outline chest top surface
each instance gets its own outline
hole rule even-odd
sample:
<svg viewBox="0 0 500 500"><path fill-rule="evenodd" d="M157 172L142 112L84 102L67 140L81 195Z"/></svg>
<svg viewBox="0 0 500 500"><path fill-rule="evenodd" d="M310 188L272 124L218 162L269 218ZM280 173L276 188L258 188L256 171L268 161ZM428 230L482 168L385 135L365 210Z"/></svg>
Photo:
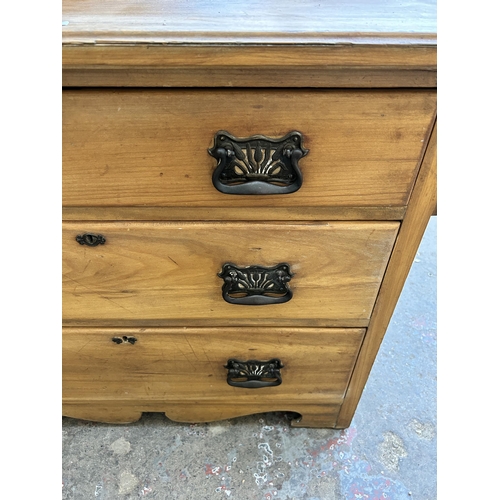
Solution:
<svg viewBox="0 0 500 500"><path fill-rule="evenodd" d="M435 0L339 0L335 1L305 0L300 2L287 0L266 1L158 0L64 0L62 33L63 55L63 86L216 87L436 87L437 49Z"/></svg>
<svg viewBox="0 0 500 500"><path fill-rule="evenodd" d="M112 0L64 0L63 5L63 43L96 43L100 44L125 43L296 43L315 44L319 43L418 44L431 45L435 43L436 25L435 0L340 0L335 1L307 0L302 1L276 0L271 2L262 0L254 1L235 0L230 2L207 0L190 1L168 0L127 0L119 2Z"/></svg>

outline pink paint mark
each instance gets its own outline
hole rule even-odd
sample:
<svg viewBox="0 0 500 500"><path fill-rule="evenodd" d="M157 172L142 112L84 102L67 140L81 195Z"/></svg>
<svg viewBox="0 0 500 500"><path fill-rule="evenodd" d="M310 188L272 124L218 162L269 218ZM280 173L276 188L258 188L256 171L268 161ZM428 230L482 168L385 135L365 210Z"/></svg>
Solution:
<svg viewBox="0 0 500 500"><path fill-rule="evenodd" d="M213 475L218 476L221 470L221 467L214 466L213 464L205 464L205 474L208 475Z"/></svg>
<svg viewBox="0 0 500 500"><path fill-rule="evenodd" d="M328 450L332 450L336 447L344 445L351 445L353 441L357 434L356 427L350 427L347 429L343 430L338 438L334 438L327 441L327 443L321 446L316 450L308 450L308 452L311 456L316 457L321 453Z"/></svg>
<svg viewBox="0 0 500 500"><path fill-rule="evenodd" d="M140 494L142 495L140 496L145 496L154 490L151 489L153 488L146 487L145 485L142 490Z"/></svg>
<svg viewBox="0 0 500 500"><path fill-rule="evenodd" d="M355 499L367 499L370 497L369 496L361 491L357 486L358 485L351 485L351 492Z"/></svg>

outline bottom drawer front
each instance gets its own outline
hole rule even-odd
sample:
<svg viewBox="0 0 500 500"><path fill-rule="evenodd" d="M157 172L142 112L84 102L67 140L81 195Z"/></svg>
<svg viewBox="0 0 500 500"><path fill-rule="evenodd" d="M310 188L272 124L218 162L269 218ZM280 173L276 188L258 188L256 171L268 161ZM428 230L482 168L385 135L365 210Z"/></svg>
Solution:
<svg viewBox="0 0 500 500"><path fill-rule="evenodd" d="M105 402L131 404L146 411L157 403L171 404L190 402L209 406L212 402L229 407L240 404L250 408L246 413L252 413L250 404L270 404L268 411L293 409L287 404L294 401L302 404L341 403L364 335L365 329L300 329L296 328L240 329L229 328L171 329L118 329L68 328L63 330L63 398L68 405ZM256 388L237 387L227 384L228 371L226 367L229 359L268 361L277 357L284 366L280 370L282 384Z"/></svg>

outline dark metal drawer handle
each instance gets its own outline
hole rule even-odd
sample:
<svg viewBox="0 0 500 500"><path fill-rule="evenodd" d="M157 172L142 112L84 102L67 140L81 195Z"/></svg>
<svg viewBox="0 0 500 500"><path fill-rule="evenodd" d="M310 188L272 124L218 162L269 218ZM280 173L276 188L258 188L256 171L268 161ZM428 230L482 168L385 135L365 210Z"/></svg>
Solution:
<svg viewBox="0 0 500 500"><path fill-rule="evenodd" d="M106 242L106 240L103 235L90 233L84 233L86 234L78 235L75 237L76 241L82 245L85 245L93 247Z"/></svg>
<svg viewBox="0 0 500 500"><path fill-rule="evenodd" d="M237 138L225 131L218 131L215 136L213 147L207 151L213 157L217 159L218 163L211 180L218 191L228 194L259 195L293 193L301 187L303 178L297 162L309 152L302 145L303 140L300 132L293 131L278 139L274 139L261 135L256 135L246 138Z"/></svg>
<svg viewBox="0 0 500 500"><path fill-rule="evenodd" d="M114 337L111 339L114 343L118 344L127 343L133 345L137 342L137 339L135 337L131 336L123 336L121 337Z"/></svg>
<svg viewBox="0 0 500 500"><path fill-rule="evenodd" d="M242 361L235 359L229 359L224 368L228 369L227 382L230 386L246 388L258 388L276 386L280 385L282 381L280 369L285 367L279 359L275 358L268 361L262 361L254 360Z"/></svg>
<svg viewBox="0 0 500 500"><path fill-rule="evenodd" d="M292 277L289 264L281 263L275 266L271 267L256 266L240 267L230 263L224 263L221 272L217 275L225 281L222 287L222 295L225 301L232 304L249 305L260 305L284 303L292 299L293 293L288 284Z"/></svg>

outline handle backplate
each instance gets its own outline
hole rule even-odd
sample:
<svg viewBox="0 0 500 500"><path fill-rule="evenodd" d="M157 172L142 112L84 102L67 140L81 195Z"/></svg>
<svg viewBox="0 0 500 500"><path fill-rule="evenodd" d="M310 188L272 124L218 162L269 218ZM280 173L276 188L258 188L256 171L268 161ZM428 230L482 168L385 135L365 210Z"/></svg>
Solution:
<svg viewBox="0 0 500 500"><path fill-rule="evenodd" d="M218 131L214 138L214 146L208 150L209 154L219 161L213 173L212 181L217 190L223 193L230 194L256 195L293 193L301 187L303 178L297 162L307 154L308 150L304 148L302 134L293 130L281 138L273 139L260 134L245 138L238 138L225 131Z"/></svg>
<svg viewBox="0 0 500 500"><path fill-rule="evenodd" d="M240 267L230 263L224 263L221 272L217 275L225 281L222 287L222 295L225 301L232 304L249 305L256 305L277 304L286 302L292 299L293 293L287 284L293 276L290 270L290 266L284 262L272 267L267 267L254 265L245 267Z"/></svg>
<svg viewBox="0 0 500 500"><path fill-rule="evenodd" d="M282 382L280 369L284 367L280 359L274 358L268 361L262 361L254 360L242 361L232 358L227 363L224 367L228 370L227 379L228 384L235 387L248 388L257 388L279 386Z"/></svg>

